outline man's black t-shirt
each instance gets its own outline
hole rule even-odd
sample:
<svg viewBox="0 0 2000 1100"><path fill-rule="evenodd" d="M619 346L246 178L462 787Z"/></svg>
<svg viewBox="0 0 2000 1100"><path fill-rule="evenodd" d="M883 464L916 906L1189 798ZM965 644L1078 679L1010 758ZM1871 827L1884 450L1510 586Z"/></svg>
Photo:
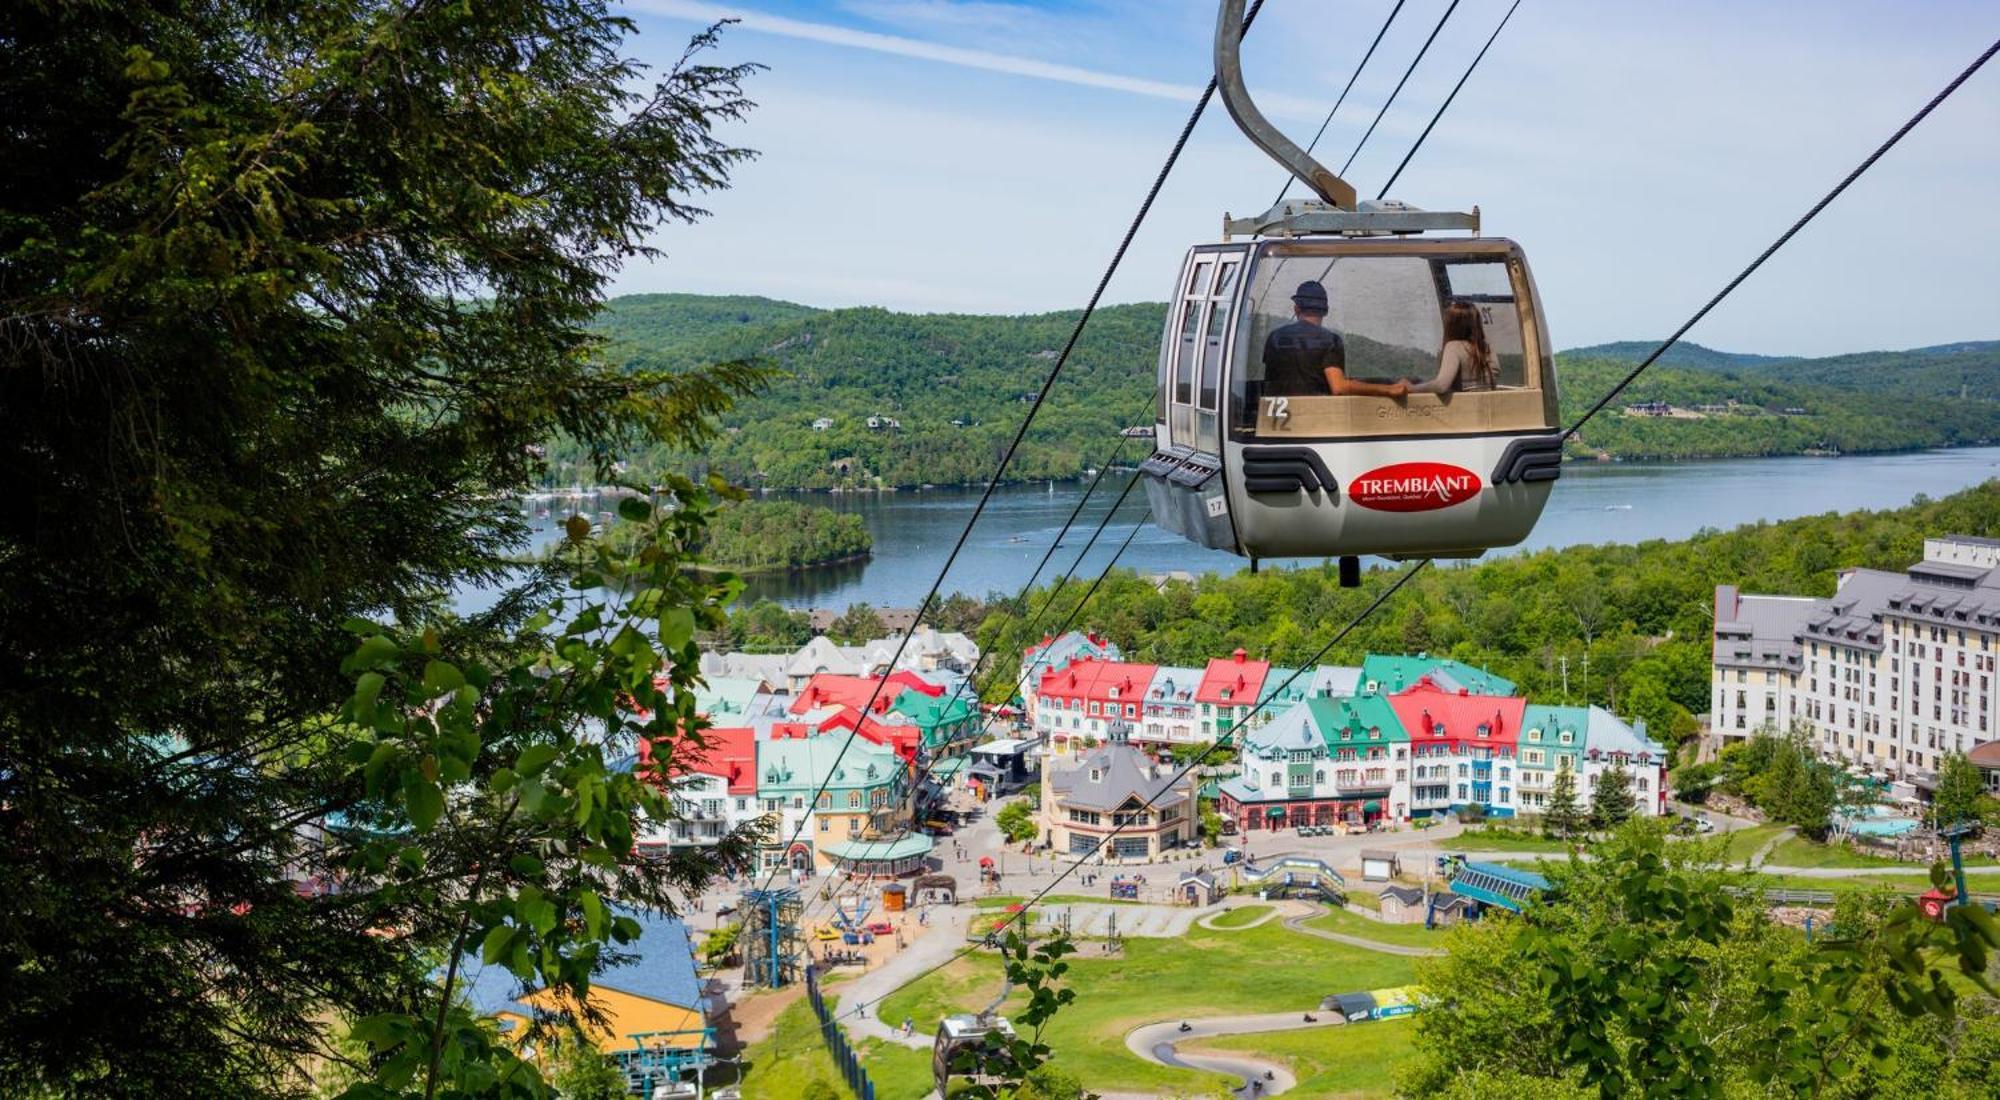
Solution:
<svg viewBox="0 0 2000 1100"><path fill-rule="evenodd" d="M1269 332L1263 350L1264 380L1262 393L1273 396L1326 395L1329 389L1324 373L1325 367L1344 367L1344 345L1338 334L1320 325L1301 321L1295 321Z"/></svg>

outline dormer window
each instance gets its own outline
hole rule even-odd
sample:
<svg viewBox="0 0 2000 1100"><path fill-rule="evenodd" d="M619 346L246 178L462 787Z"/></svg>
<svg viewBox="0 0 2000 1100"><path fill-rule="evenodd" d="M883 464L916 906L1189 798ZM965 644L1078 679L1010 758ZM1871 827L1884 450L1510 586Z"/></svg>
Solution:
<svg viewBox="0 0 2000 1100"><path fill-rule="evenodd" d="M1102 773L1100 769L1094 768L1090 770L1089 778L1092 783L1102 782Z"/></svg>
<svg viewBox="0 0 2000 1100"><path fill-rule="evenodd" d="M1572 744L1573 736L1570 731L1565 730L1559 733L1558 738L1560 744L1567 745Z"/></svg>

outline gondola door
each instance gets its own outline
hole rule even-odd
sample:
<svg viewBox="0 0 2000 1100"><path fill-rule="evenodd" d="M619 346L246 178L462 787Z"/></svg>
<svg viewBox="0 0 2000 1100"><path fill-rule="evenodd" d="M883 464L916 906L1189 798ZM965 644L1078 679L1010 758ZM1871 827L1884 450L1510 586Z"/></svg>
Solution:
<svg viewBox="0 0 2000 1100"><path fill-rule="evenodd" d="M1172 303L1162 351L1161 376L1165 412L1161 445L1147 471L1157 476L1147 487L1156 523L1212 549L1236 550L1236 542L1220 475L1223 365L1232 341L1246 247L1200 247L1190 254L1178 292Z"/></svg>

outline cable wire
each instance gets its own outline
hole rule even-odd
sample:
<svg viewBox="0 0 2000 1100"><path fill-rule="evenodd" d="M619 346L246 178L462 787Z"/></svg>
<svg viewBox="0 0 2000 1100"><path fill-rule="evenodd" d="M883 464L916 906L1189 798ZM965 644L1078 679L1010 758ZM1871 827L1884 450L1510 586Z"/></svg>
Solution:
<svg viewBox="0 0 2000 1100"><path fill-rule="evenodd" d="M1322 122L1305 151L1310 156L1323 136L1357 80L1407 1L1397 0L1371 44ZM1273 208L1282 203L1294 178L1288 171L1280 191L1272 204Z"/></svg>
<svg viewBox="0 0 2000 1100"><path fill-rule="evenodd" d="M1063 348L1044 381L944 563L889 662L893 671L926 612L931 609L943 582L963 548L1082 335L1085 328L1217 88L1217 79L1212 75L1113 254ZM889 677L885 675L877 681L855 724L816 790L796 828L779 851L786 852L797 842L845 753L872 712ZM1247 33L1265 0L1253 0L1238 36ZM768 889L780 866L772 865L759 889Z"/></svg>
<svg viewBox="0 0 2000 1100"><path fill-rule="evenodd" d="M1378 200L1385 198L1388 192L1423 144L1481 61L1520 5L1521 0L1515 0L1483 46L1384 185L1378 195Z"/></svg>
<svg viewBox="0 0 2000 1100"><path fill-rule="evenodd" d="M1254 706L1227 732L1190 760L1161 790L1144 801L1141 810L1149 808L1161 795L1173 789L1218 748L1230 742L1250 720L1322 659L1420 572L1432 562L1427 558L1415 563L1327 641L1315 654ZM1089 856L1101 850L1131 825L1129 821L1101 837L1089 852L1082 853L1044 887L988 933L995 938L1031 911L1033 907L1082 866ZM967 956L982 946L983 941L975 941L945 959L901 982L874 1000L877 1005L889 996ZM862 1013L868 1005L862 1002L835 1019L842 1019Z"/></svg>
<svg viewBox="0 0 2000 1100"><path fill-rule="evenodd" d="M1990 60L2000 48L2000 39L1996 41L1902 125L1718 292L1562 433L1563 440L1572 437L1593 417L1809 223Z"/></svg>
<svg viewBox="0 0 2000 1100"><path fill-rule="evenodd" d="M1458 6L1460 0L1452 0L1436 25L1377 114L1339 172L1342 177L1347 176L1348 170L1394 102L1408 80Z"/></svg>

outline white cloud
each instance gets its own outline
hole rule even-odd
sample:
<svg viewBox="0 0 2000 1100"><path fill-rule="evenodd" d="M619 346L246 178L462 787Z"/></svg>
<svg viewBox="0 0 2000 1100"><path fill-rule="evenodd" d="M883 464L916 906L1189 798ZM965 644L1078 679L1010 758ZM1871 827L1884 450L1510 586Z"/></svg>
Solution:
<svg viewBox="0 0 2000 1100"><path fill-rule="evenodd" d="M936 62L947 65L1187 102L1199 95L1201 87L1126 76L982 50L956 47L900 36L858 30L837 25L793 19L739 7L688 0L634 0L626 6L657 15L710 22L726 18L739 19L744 29L826 44Z"/></svg>

